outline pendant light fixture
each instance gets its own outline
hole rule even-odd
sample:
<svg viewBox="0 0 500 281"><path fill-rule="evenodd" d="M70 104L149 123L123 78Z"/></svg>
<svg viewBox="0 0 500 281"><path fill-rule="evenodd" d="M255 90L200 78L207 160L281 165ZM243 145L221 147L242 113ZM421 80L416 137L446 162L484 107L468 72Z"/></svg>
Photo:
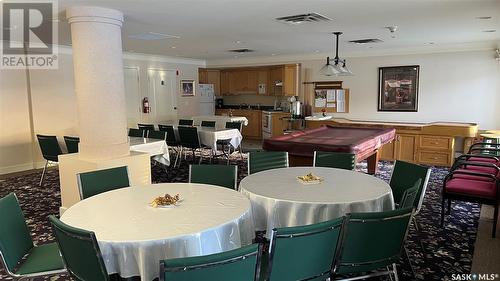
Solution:
<svg viewBox="0 0 500 281"><path fill-rule="evenodd" d="M327 61L326 65L323 66L320 71L320 74L327 76L342 76L353 75L346 65L346 59L341 59L338 54L339 46L339 36L343 33L341 32L334 32L333 34L335 35L336 39L336 53L335 58L334 58L332 63L330 63L330 57L327 57Z"/></svg>

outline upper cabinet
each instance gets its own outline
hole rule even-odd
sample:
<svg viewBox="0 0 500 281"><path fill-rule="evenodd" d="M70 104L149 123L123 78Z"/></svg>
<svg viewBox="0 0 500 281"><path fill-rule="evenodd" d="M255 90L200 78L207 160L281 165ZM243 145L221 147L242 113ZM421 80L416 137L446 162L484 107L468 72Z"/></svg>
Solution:
<svg viewBox="0 0 500 281"><path fill-rule="evenodd" d="M290 64L288 65L267 66L255 67L248 67L217 69L199 69L199 77L200 83L210 83L214 84L216 95L239 95L243 94L258 95L285 96L298 96L300 80L300 64ZM212 73L212 79L209 78Z"/></svg>
<svg viewBox="0 0 500 281"><path fill-rule="evenodd" d="M221 75L220 70L216 69L204 69L200 68L199 71L199 83L202 84L213 84L214 86L214 94L217 95L221 95Z"/></svg>

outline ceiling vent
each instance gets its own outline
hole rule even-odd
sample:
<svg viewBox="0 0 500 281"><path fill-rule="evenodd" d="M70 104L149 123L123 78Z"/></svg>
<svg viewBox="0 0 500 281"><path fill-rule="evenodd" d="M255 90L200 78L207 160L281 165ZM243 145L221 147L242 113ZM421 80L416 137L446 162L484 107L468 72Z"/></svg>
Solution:
<svg viewBox="0 0 500 281"><path fill-rule="evenodd" d="M253 52L255 51L250 49L244 48L242 49L237 49L229 50L229 52L240 53L246 53Z"/></svg>
<svg viewBox="0 0 500 281"><path fill-rule="evenodd" d="M173 35L159 33L153 32L148 32L146 33L141 33L129 35L128 38L140 40L145 40L149 41L154 40L173 39L173 38L177 39L181 37Z"/></svg>
<svg viewBox="0 0 500 281"><path fill-rule="evenodd" d="M383 41L379 39L375 39L371 38L372 39L362 39L349 41L350 43L359 44L366 44L375 43L379 43L383 42Z"/></svg>
<svg viewBox="0 0 500 281"><path fill-rule="evenodd" d="M276 18L277 21L279 21L290 24L300 24L306 22L316 23L319 22L327 22L332 20L332 19L317 13L309 13L307 14L303 14L288 16Z"/></svg>

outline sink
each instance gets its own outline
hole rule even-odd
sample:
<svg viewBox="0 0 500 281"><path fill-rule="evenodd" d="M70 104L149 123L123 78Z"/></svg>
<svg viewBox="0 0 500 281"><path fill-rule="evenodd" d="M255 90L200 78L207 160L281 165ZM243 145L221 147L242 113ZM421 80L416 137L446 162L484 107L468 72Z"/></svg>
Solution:
<svg viewBox="0 0 500 281"><path fill-rule="evenodd" d="M309 116L305 117L305 120L315 121L328 120L333 118L333 116L329 115L331 116Z"/></svg>

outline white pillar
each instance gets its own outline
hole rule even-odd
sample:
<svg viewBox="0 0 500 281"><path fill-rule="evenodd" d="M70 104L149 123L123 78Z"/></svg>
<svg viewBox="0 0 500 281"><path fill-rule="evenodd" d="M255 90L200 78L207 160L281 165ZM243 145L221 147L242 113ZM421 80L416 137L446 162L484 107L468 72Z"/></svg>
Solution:
<svg viewBox="0 0 500 281"><path fill-rule="evenodd" d="M123 21L123 15L120 11L104 8L83 6L67 8L66 16L71 26L75 84L78 106L80 144L79 148L80 158L89 160L110 159L129 155L129 149L127 131L122 50L121 29Z"/></svg>

